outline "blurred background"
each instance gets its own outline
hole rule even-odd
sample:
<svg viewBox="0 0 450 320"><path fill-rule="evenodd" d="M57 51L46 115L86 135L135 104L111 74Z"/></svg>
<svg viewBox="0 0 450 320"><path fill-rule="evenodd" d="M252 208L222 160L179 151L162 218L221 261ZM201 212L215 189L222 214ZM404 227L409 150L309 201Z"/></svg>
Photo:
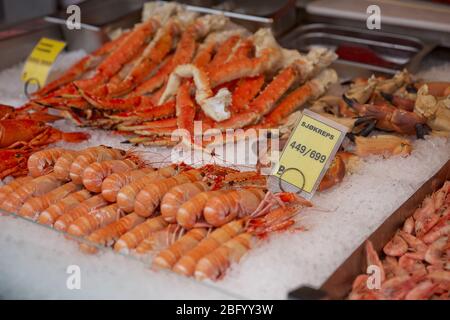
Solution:
<svg viewBox="0 0 450 320"><path fill-rule="evenodd" d="M450 0L276 0L186 0L181 2L187 4L194 12L199 7L223 11L253 31L261 27L271 27L283 46L305 51L314 46L325 46L336 50L343 65L363 68L384 73L392 73L405 67L413 71L425 64L428 67L440 64L450 56ZM119 28L129 28L141 19L141 8L146 1L140 0L0 0L0 70L25 59L38 40L44 36L67 41L66 50L79 50L92 51L107 39L112 30ZM64 26L67 18L66 6L77 3L81 9L82 30L69 30ZM377 4L381 10L381 30L368 30L366 26L367 6Z"/></svg>

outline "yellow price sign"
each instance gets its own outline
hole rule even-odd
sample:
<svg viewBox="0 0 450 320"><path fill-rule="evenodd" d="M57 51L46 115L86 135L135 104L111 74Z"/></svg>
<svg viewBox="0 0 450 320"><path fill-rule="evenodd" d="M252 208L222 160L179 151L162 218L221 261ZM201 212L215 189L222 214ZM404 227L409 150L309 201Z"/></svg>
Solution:
<svg viewBox="0 0 450 320"><path fill-rule="evenodd" d="M39 87L43 87L44 86L50 70L53 64L60 53L64 48L66 44L65 42L51 39L45 37L40 39L40 40L34 48L25 63L22 75L22 81L26 83L31 82L31 81L36 82Z"/></svg>
<svg viewBox="0 0 450 320"><path fill-rule="evenodd" d="M272 174L278 183L279 189L300 192L306 198L310 199L313 195L340 146L349 128L306 109L297 124L283 150L278 163L274 167ZM283 182L286 187L282 186Z"/></svg>

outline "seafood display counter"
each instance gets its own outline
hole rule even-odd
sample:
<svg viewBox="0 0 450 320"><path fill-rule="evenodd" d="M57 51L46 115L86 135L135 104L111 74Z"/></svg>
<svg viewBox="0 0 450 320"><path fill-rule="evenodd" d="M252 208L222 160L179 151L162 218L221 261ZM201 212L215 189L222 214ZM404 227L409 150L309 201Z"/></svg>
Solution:
<svg viewBox="0 0 450 320"><path fill-rule="evenodd" d="M390 73L372 75L359 64L352 75L341 73L334 42L310 43L304 31L328 27L323 25L297 29L278 39L268 27L250 31L226 16L169 3L153 2L145 6L142 23L115 33L116 37L87 55L83 50L64 52L53 66L50 82L26 98L20 78L23 62L0 72L0 97L1 105L0 142L2 157L0 197L0 298L249 299L305 299L323 297L342 299L348 297L359 299L414 298L448 298L448 218L450 191L443 181L448 178L450 152L449 63L426 69L418 62L427 52L422 42L412 39L399 49L407 51L407 59L392 61ZM310 201L290 192L271 192L259 153L257 162L243 165L225 161L219 147L206 139L199 142L171 135L176 130L195 135L194 121L201 121L204 133L215 129L220 137L229 129L249 129L265 133L264 139L286 141L305 108L349 128L346 140L327 169L314 197ZM358 276L367 250L370 265L384 269L381 291L372 292L363 287L369 275ZM414 214L414 228L394 233L424 198L440 188L431 198L436 207L432 214ZM194 146L208 156L200 162L174 156L174 150L185 145ZM423 246L414 258L409 254L429 231L440 235L425 245L441 250L430 261ZM392 297L384 294L397 275L402 277L402 296ZM423 267L393 269L408 258L423 261ZM404 69L412 61L418 63L415 75ZM383 249L387 257L381 261L376 253ZM416 226L426 222L426 232ZM426 211L427 201L417 210Z"/></svg>

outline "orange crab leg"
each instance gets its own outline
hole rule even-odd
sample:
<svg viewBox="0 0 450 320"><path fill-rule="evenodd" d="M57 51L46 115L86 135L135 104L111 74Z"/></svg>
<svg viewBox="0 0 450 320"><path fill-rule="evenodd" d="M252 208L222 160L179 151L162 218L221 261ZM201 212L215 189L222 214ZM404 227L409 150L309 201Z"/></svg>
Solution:
<svg viewBox="0 0 450 320"><path fill-rule="evenodd" d="M135 130L135 133L144 136L171 136L173 131L178 129L176 125L172 127L150 128Z"/></svg>
<svg viewBox="0 0 450 320"><path fill-rule="evenodd" d="M205 68L210 62L213 55L213 53L217 44L215 43L211 43L206 45L202 48L199 48L199 50L196 55L193 61L193 64L199 68Z"/></svg>
<svg viewBox="0 0 450 320"><path fill-rule="evenodd" d="M251 58L252 54L254 54L254 46L253 42L249 39L246 39L242 41L241 42L231 58L230 57L230 61L237 61L243 59L247 59Z"/></svg>
<svg viewBox="0 0 450 320"><path fill-rule="evenodd" d="M93 89L89 91L91 95L99 97L105 97L109 95L109 86L116 86L122 82L126 76L129 71L128 70L134 66L139 61L142 54L144 50L144 46L142 46L135 54L131 59L131 60L121 67L120 71L113 75L106 83L99 85Z"/></svg>
<svg viewBox="0 0 450 320"><path fill-rule="evenodd" d="M232 103L230 107L232 114L240 112L244 110L248 110L248 105L251 100L258 94L262 87L264 83L264 76L261 75L256 77L240 79L233 93L232 98Z"/></svg>
<svg viewBox="0 0 450 320"><path fill-rule="evenodd" d="M137 108L149 107L154 106L150 98L145 96L138 96L130 98L122 99L124 98L104 98L95 96L79 88L80 95L96 108L103 110L134 110Z"/></svg>
<svg viewBox="0 0 450 320"><path fill-rule="evenodd" d="M174 116L176 111L175 108L175 100L171 100L162 105L146 108L141 107L134 111L130 112L124 112L120 113L110 116L110 118L115 120L132 121L150 121L158 119L161 119Z"/></svg>
<svg viewBox="0 0 450 320"><path fill-rule="evenodd" d="M153 19L150 19L139 25L129 34L121 45L99 65L95 74L92 78L76 81L77 86L85 90L91 90L105 82L120 70L136 53L154 33L158 25L157 21Z"/></svg>
<svg viewBox="0 0 450 320"><path fill-rule="evenodd" d="M34 103L48 107L59 108L57 109L64 108L73 108L82 110L87 109L89 108L89 104L85 99L81 98L76 98L70 99L72 98L55 97L51 97L49 98L45 98L34 100L33 103Z"/></svg>
<svg viewBox="0 0 450 320"><path fill-rule="evenodd" d="M263 120L264 126L270 127L278 125L281 121L281 120L285 119L288 115L297 110L307 102L312 96L313 91L310 83L305 83L307 84L301 86L292 92L283 99L278 106L275 107Z"/></svg>
<svg viewBox="0 0 450 320"><path fill-rule="evenodd" d="M178 128L188 130L192 137L194 129L194 122L196 111L196 105L194 101L191 97L190 93L192 86L192 81L185 81L180 87L176 99L176 108L177 122Z"/></svg>
<svg viewBox="0 0 450 320"><path fill-rule="evenodd" d="M125 78L124 81L119 84L108 84L108 91L110 95L122 95L127 93L144 81L145 77L153 71L163 60L169 53L172 47L174 41L175 25L170 25L158 41L149 49L145 49L143 54L138 61L136 65Z"/></svg>
<svg viewBox="0 0 450 320"><path fill-rule="evenodd" d="M240 39L240 35L236 35L230 37L225 41L221 44L216 54L209 65L208 66L209 70L217 67L225 63L231 54L234 48Z"/></svg>
<svg viewBox="0 0 450 320"><path fill-rule="evenodd" d="M273 55L273 51L270 47L262 51L260 56L255 58L249 59L233 60L223 64L220 68L216 68L210 71L209 76L210 76L211 86L214 87L223 83L245 77L254 77L262 74L267 71L271 67Z"/></svg>
<svg viewBox="0 0 450 320"><path fill-rule="evenodd" d="M192 59L194 55L195 51L197 47L196 40L196 35L195 28L191 27L183 33L171 61L161 68L157 74L137 87L132 94L135 95L141 95L146 93L150 93L157 89L161 87L175 67L181 64L189 63Z"/></svg>
<svg viewBox="0 0 450 320"><path fill-rule="evenodd" d="M163 119L144 122L145 123L134 125L120 125L116 128L121 131L129 131L142 130L150 128L161 128L176 127L177 125L177 118L169 118L167 119Z"/></svg>
<svg viewBox="0 0 450 320"><path fill-rule="evenodd" d="M260 116L255 112L250 111L246 111L246 112L237 113L232 115L229 119L219 122L214 123L214 128L219 129L224 132L227 129L237 129L246 127L256 123L259 120Z"/></svg>
<svg viewBox="0 0 450 320"><path fill-rule="evenodd" d="M258 112L262 115L264 115L271 111L277 100L286 92L296 79L297 75L297 71L294 67L290 66L291 67L284 68L266 87L260 94L260 95L251 102L248 109Z"/></svg>
<svg viewBox="0 0 450 320"><path fill-rule="evenodd" d="M68 83L77 79L82 76L85 72L94 67L99 63L101 58L109 53L123 42L128 34L128 31L116 39L112 41L107 42L101 47L92 53L86 56L72 66L61 76L53 81L49 83L41 89L33 94L33 97L38 98L42 97Z"/></svg>
<svg viewBox="0 0 450 320"><path fill-rule="evenodd" d="M176 140L173 140L171 136L140 136L136 137L133 137L123 142L125 143L140 144L146 146L144 145L155 146L160 146L167 147L176 145L180 142Z"/></svg>

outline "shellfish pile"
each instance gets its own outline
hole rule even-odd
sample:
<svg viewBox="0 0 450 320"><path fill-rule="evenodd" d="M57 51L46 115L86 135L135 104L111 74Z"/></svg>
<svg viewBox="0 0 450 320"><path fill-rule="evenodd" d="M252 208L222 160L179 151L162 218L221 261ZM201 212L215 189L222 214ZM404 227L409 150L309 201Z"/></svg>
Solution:
<svg viewBox="0 0 450 320"><path fill-rule="evenodd" d="M7 211L67 233L79 241L81 250L87 253L95 253L101 247L113 247L117 252L140 255L153 254L152 267L168 269L187 276L194 276L198 279L218 279L223 275L232 262L236 262L261 239L273 232L285 230L294 226L296 216L303 207L312 206L310 202L291 193L272 194L266 187L266 177L254 171L244 172L215 165L207 165L195 168L182 164L173 164L159 168L152 168L135 153L104 146L97 146L78 151L55 148L36 152L29 157L28 164L29 176L18 178L0 188L0 209Z"/></svg>
<svg viewBox="0 0 450 320"><path fill-rule="evenodd" d="M336 72L328 67L336 58L335 53L323 48L315 48L306 54L280 47L269 29L261 29L253 34L221 15L200 15L185 10L183 6L173 3L164 4L153 2L146 5L143 22L104 45L69 68L64 74L35 93L27 105L49 107L59 110L61 115L74 121L76 125L113 129L127 135L130 143L150 145L172 145L177 142L169 138L175 129L181 129L193 136L194 121L202 121L202 132L213 129L222 134L226 129L249 128L275 128L283 124L288 115L325 93L329 86L338 80Z"/></svg>
<svg viewBox="0 0 450 320"><path fill-rule="evenodd" d="M403 299L449 299L450 277L450 181L446 181L443 187L424 200L421 207L417 208L413 214L405 222L403 226L383 248L384 258L380 259L370 242L366 243L367 264L378 268L380 286L369 288L370 276L366 274L360 275L354 280L352 290L349 296L350 299L392 299L396 300Z"/></svg>

